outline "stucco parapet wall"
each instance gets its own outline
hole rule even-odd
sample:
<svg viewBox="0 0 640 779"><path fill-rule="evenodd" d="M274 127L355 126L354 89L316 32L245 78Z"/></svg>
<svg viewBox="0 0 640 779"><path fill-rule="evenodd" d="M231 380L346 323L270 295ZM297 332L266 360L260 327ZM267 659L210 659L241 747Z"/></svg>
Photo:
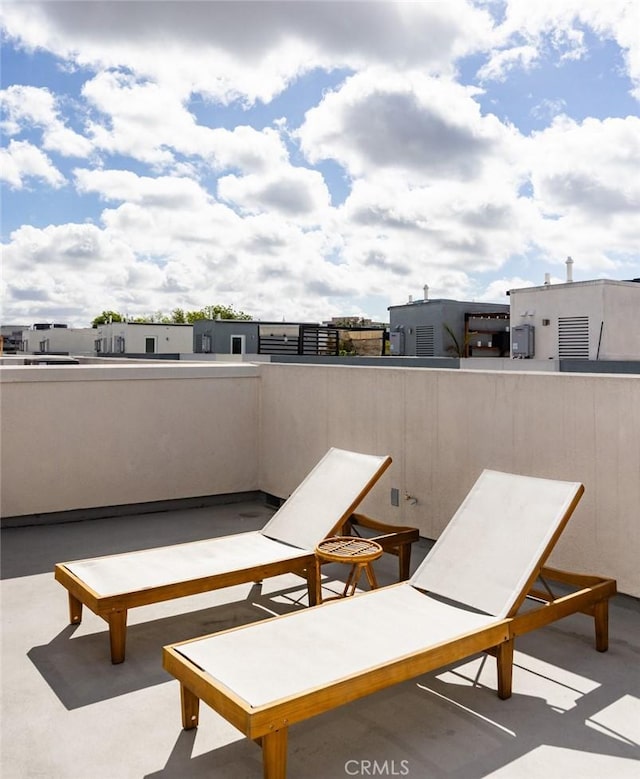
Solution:
<svg viewBox="0 0 640 779"><path fill-rule="evenodd" d="M640 374L627 374L616 372L607 373L582 371L574 373L567 371L562 372L547 367L545 361L540 361L543 367L536 369L535 367L517 368L506 370L502 368L467 367L453 368L440 368L416 365L387 365L355 364L351 365L322 363L312 364L302 362L272 363L266 363L259 366L259 372L277 370L295 369L316 370L320 372L328 369L334 371L379 371L403 373L421 373L461 375L467 374L471 375L486 374L514 377L521 375L531 377L537 375L557 381L580 380L591 378L602 380L607 378L618 380L640 380ZM524 362L528 365L534 361L509 361L516 363ZM477 362L482 362L480 357Z"/></svg>
<svg viewBox="0 0 640 779"><path fill-rule="evenodd" d="M596 372L578 371L573 372L568 370L563 371L543 368L520 369L514 370L499 368L494 369L470 368L462 368L455 372L459 374L471 373L476 374L480 373L493 374L497 374L505 376L515 376L519 375L532 377L537 375L547 377L552 380L568 380L572 379L577 380L589 378L600 380L608 379L621 380L640 380L640 374L634 373L624 373L613 371L609 373L597 371ZM523 361L527 363L530 361Z"/></svg>
<svg viewBox="0 0 640 779"><path fill-rule="evenodd" d="M107 381L208 379L225 378L259 378L259 366L249 363L217 363L211 364L136 365L71 365L63 367L51 366L0 366L0 384L42 382Z"/></svg>

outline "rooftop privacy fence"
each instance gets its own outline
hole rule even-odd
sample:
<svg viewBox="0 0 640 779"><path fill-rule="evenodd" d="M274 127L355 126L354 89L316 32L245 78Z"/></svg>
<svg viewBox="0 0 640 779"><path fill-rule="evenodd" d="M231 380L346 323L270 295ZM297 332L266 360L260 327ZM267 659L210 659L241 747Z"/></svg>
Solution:
<svg viewBox="0 0 640 779"><path fill-rule="evenodd" d="M550 561L555 566L616 577L621 592L640 596L640 376L295 364L212 364L198 365L4 367L0 372L2 412L2 516L38 523L54 512L257 491L286 498L330 446L392 456L394 462L363 505L363 511L386 521L417 526L424 537L437 538L483 468L584 482L585 494ZM399 505L391 505L392 488L400 493Z"/></svg>

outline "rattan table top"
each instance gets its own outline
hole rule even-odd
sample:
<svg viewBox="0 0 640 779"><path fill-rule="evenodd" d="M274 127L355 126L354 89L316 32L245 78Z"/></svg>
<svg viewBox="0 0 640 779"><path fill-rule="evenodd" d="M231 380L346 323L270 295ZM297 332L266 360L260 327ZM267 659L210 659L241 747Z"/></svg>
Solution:
<svg viewBox="0 0 640 779"><path fill-rule="evenodd" d="M348 536L338 536L325 539L316 547L315 554L323 560L341 562L368 562L378 558L383 554L383 549L377 542L364 538Z"/></svg>

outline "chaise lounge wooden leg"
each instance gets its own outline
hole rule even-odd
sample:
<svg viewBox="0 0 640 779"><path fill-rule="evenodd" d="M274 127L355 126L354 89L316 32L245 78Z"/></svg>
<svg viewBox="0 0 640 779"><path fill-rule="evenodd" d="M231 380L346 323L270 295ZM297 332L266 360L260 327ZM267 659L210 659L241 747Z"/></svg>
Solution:
<svg viewBox="0 0 640 779"><path fill-rule="evenodd" d="M108 616L111 657L112 664L118 664L123 662L125 658L126 640L126 630L127 610L113 611Z"/></svg>
<svg viewBox="0 0 640 779"><path fill-rule="evenodd" d="M608 650L608 600L605 599L594 605L595 632L596 640L596 647L597 651L603 652Z"/></svg>
<svg viewBox="0 0 640 779"><path fill-rule="evenodd" d="M399 544L398 549L399 575L399 581L405 581L409 579L410 575L411 543Z"/></svg>
<svg viewBox="0 0 640 779"><path fill-rule="evenodd" d="M68 596L69 608L69 619L71 624L80 624L82 617L83 603L79 600L69 592Z"/></svg>
<svg viewBox="0 0 640 779"><path fill-rule="evenodd" d="M190 690L181 683L180 687L181 703L182 721L183 729L188 730L197 727L199 723L199 709L200 699Z"/></svg>
<svg viewBox="0 0 640 779"><path fill-rule="evenodd" d="M513 664L514 646L514 640L512 639L496 646L497 671L498 693L498 698L505 699L511 697L512 691Z"/></svg>
<svg viewBox="0 0 640 779"><path fill-rule="evenodd" d="M263 773L264 779L285 779L286 775L287 753L287 727L267 734L262 737L263 764Z"/></svg>
<svg viewBox="0 0 640 779"><path fill-rule="evenodd" d="M313 564L309 565L306 571L307 579L307 587L309 606L314 606L322 602L321 587L321 576L320 563L316 560Z"/></svg>

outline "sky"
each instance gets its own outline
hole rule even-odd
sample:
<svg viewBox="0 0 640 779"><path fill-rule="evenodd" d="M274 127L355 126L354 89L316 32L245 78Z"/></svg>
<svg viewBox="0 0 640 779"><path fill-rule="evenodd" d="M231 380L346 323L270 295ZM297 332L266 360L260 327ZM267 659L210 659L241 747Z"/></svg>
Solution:
<svg viewBox="0 0 640 779"><path fill-rule="evenodd" d="M564 281L566 256L573 257L573 280L640 277L640 2L633 0L455 0L421 2L264 0L11 2L4 0L0 14L1 36L2 324L53 322L84 328L105 309L133 317L220 304L262 320L319 321L348 315L388 322L388 307L421 298L427 284L429 297L506 303L509 289Z"/></svg>

